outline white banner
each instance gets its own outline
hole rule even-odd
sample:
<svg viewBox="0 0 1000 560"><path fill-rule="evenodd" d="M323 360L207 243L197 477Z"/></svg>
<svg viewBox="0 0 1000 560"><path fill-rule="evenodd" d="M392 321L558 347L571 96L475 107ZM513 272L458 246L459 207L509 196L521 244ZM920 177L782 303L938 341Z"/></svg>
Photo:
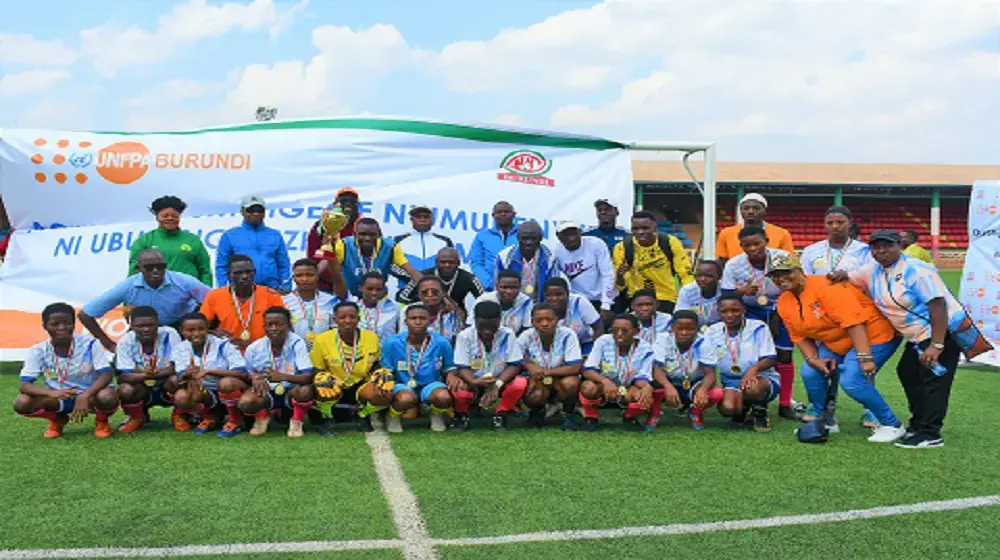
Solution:
<svg viewBox="0 0 1000 560"><path fill-rule="evenodd" d="M557 220L572 219L588 225L595 222L593 201L602 198L614 199L625 212L634 205L630 157L621 144L602 139L534 131L383 118L345 118L332 120L276 122L180 133L124 134L21 130L0 130L0 192L15 230L6 263L0 269L0 349L23 349L44 338L37 313L51 301L65 301L79 307L126 277L129 246L142 232L157 227L147 207L157 196L177 195L188 204L181 227L199 235L213 255L223 230L239 225L238 202L245 194L261 194L269 205L266 224L283 232L292 260L304 256L306 234L340 187L351 186L360 192L361 213L378 219L386 236L409 231L408 208L419 203L434 208L435 231L452 238L464 258L476 232L492 225L491 208L496 201L508 200L518 212L518 220L537 220L551 240Z"/></svg>
<svg viewBox="0 0 1000 560"><path fill-rule="evenodd" d="M973 362L1000 366L1000 303L1000 181L976 181L973 187L968 218L969 244L963 272L961 288L961 300L968 308L973 319L987 340L993 344L994 350L975 358Z"/></svg>

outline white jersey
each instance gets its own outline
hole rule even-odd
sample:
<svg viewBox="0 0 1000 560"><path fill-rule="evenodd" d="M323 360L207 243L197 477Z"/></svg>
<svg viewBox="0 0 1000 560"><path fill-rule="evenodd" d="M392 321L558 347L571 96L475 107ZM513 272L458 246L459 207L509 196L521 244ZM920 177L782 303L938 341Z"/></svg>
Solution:
<svg viewBox="0 0 1000 560"><path fill-rule="evenodd" d="M501 322L502 326L509 328L516 333L531 327L531 315L534 304L531 298L520 292L512 305L509 309L502 310L502 318ZM475 305L483 301L491 301L499 304L499 294L495 291L485 293L478 298L476 300L468 314L467 325L471 326L474 325L475 317L474 311Z"/></svg>
<svg viewBox="0 0 1000 560"><path fill-rule="evenodd" d="M174 350L181 342L180 336L173 327L158 326L157 340L152 354L145 354L133 330L128 332L118 341L116 348L116 359L115 364L118 374L127 373L138 373L144 370L147 364L154 363L157 369L167 368L173 363L172 359ZM164 379L158 379L156 385L162 385Z"/></svg>
<svg viewBox="0 0 1000 560"><path fill-rule="evenodd" d="M255 376L262 375L271 369L290 375L300 375L306 373L311 373L314 369L304 340L296 334L289 332L286 337L284 344L278 356L274 355L270 339L266 336L250 344L245 353L245 357L247 368L250 374ZM287 388L291 388L293 384L286 382L282 384ZM280 383L271 383L271 388L273 389Z"/></svg>
<svg viewBox="0 0 1000 560"><path fill-rule="evenodd" d="M186 340L175 346L171 359L175 366L177 376L181 375L188 367L195 367L203 370L220 371L242 371L247 369L244 357L236 346L227 340L210 334L206 338L201 357L194 351L191 343ZM202 379L202 384L205 388L214 390L218 387L219 378L208 374Z"/></svg>
<svg viewBox="0 0 1000 560"><path fill-rule="evenodd" d="M524 359L529 361L545 369L553 369L568 365L582 363L582 353L578 338L572 330L564 327L557 327L552 344L547 351L543 346L540 334L533 328L525 331L519 336L518 340Z"/></svg>
<svg viewBox="0 0 1000 560"><path fill-rule="evenodd" d="M826 275L835 269L847 272L854 272L872 260L869 245L857 240L850 240L845 247L837 249L830 246L829 240L822 240L805 248L802 253L801 260L803 271L809 275Z"/></svg>
<svg viewBox="0 0 1000 560"><path fill-rule="evenodd" d="M50 339L32 346L28 351L19 376L19 381L33 383L40 377L44 377L45 387L52 390L72 389L82 392L90 388L102 374L111 370L111 356L96 339L86 335L74 334L69 356L64 357L56 355Z"/></svg>
<svg viewBox="0 0 1000 560"><path fill-rule="evenodd" d="M501 326L495 333L491 350L487 350L479 338L478 333L475 327L468 327L458 334L455 344L454 361L455 367L459 369L470 369L477 378L487 375L498 376L509 366L522 364L522 352L514 332L507 328Z"/></svg>
<svg viewBox="0 0 1000 560"><path fill-rule="evenodd" d="M306 340L308 348L312 348L312 337L308 335L311 331L314 335L330 330L335 324L333 316L335 306L340 302L340 298L322 291L316 291L314 299L304 300L296 291L282 296L283 301L291 316L292 329L294 333Z"/></svg>

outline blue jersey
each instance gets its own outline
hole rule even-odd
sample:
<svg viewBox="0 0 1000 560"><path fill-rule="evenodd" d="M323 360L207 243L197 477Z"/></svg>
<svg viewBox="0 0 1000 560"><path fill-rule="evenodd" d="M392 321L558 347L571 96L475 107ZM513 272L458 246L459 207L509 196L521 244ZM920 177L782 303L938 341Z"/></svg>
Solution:
<svg viewBox="0 0 1000 560"><path fill-rule="evenodd" d="M723 377L741 377L749 368L754 366L760 361L767 358L776 359L777 353L768 325L755 319L746 319L743 328L734 335L729 334L724 323L717 323L709 328L704 337L705 353L711 352L715 353L716 363ZM758 375L776 375L776 371L772 368L764 371L760 371ZM738 367L739 373L733 370L734 363Z"/></svg>
<svg viewBox="0 0 1000 560"><path fill-rule="evenodd" d="M284 374L291 375L312 374L314 369L305 340L289 331L278 356L273 353L271 340L266 336L250 344L245 353L245 359L248 372L252 375L257 376L264 375L268 370L273 369ZM292 388L294 384L287 382L281 383L287 388ZM280 383L271 383L272 390Z"/></svg>
<svg viewBox="0 0 1000 560"><path fill-rule="evenodd" d="M410 386L411 379L415 382L415 386L422 387L434 382L440 382L445 374L455 369L453 350L448 340L436 333L428 332L429 339L425 340L426 346L415 348L407 341L408 333L401 333L393 336L383 342L382 353L382 366L394 373L395 382Z"/></svg>
<svg viewBox="0 0 1000 560"><path fill-rule="evenodd" d="M585 363L584 369L597 372L620 385L630 385L639 380L652 382L652 369L655 361L653 349L647 342L635 338L631 349L627 354L623 355L619 352L618 345L611 334L606 334L597 339L592 350Z"/></svg>
<svg viewBox="0 0 1000 560"><path fill-rule="evenodd" d="M82 392L90 388L102 374L111 370L111 355L94 338L80 334L74 334L69 357L64 357L56 355L50 339L30 347L19 376L19 381L33 383L40 377L44 377L45 387L52 390L72 389Z"/></svg>
<svg viewBox="0 0 1000 560"><path fill-rule="evenodd" d="M559 326L568 328L576 333L581 346L585 346L594 341L592 324L593 325L601 320L601 316L589 300L577 294L570 294L567 303L567 308L566 315L558 321Z"/></svg>
<svg viewBox="0 0 1000 560"><path fill-rule="evenodd" d="M208 334L200 356L195 352L191 343L187 340L183 341L174 348L171 359L175 366L177 376L181 375L190 367L195 367L202 370L221 371L243 371L247 369L244 357L236 346L227 340ZM217 390L219 378L212 375L206 375L202 381L202 386L208 389Z"/></svg>

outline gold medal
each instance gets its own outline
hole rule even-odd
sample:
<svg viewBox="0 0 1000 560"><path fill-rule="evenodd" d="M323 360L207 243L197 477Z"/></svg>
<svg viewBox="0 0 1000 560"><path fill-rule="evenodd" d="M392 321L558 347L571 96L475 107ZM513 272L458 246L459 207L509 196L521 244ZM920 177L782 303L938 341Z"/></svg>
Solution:
<svg viewBox="0 0 1000 560"><path fill-rule="evenodd" d="M730 369L730 372L734 375L739 375L743 372L739 365L732 365Z"/></svg>
<svg viewBox="0 0 1000 560"><path fill-rule="evenodd" d="M768 305L769 301L767 297L763 295L759 295L757 299L757 304L762 307Z"/></svg>
<svg viewBox="0 0 1000 560"><path fill-rule="evenodd" d="M682 384L682 389L686 391L691 389L691 385L690 380L686 377L685 377Z"/></svg>
<svg viewBox="0 0 1000 560"><path fill-rule="evenodd" d="M627 396L628 390L625 386L619 386L618 390L619 398L624 400Z"/></svg>
<svg viewBox="0 0 1000 560"><path fill-rule="evenodd" d="M490 373L487 373L482 376L483 381L492 381L494 380L494 376Z"/></svg>
<svg viewBox="0 0 1000 560"><path fill-rule="evenodd" d="M285 393L285 389L284 385L279 383L280 384L277 384L273 390L274 393L279 396L283 395Z"/></svg>
<svg viewBox="0 0 1000 560"><path fill-rule="evenodd" d="M535 286L528 284L530 285L525 286L523 290L525 294L530 295L529 296L533 294L535 290Z"/></svg>
<svg viewBox="0 0 1000 560"><path fill-rule="evenodd" d="M309 343L314 341L316 337L316 333L315 333L311 331L306 334L306 339Z"/></svg>
<svg viewBox="0 0 1000 560"><path fill-rule="evenodd" d="M417 384L416 380L411 378L411 379L407 381L407 386L412 389L416 388Z"/></svg>
<svg viewBox="0 0 1000 560"><path fill-rule="evenodd" d="M705 333L706 333L708 329L708 325L702 325L700 328L700 332L704 334Z"/></svg>
<svg viewBox="0 0 1000 560"><path fill-rule="evenodd" d="M483 367L483 361L481 360L472 360L470 365L472 370L477 371L481 370Z"/></svg>
<svg viewBox="0 0 1000 560"><path fill-rule="evenodd" d="M145 380L144 381L144 385L148 387L153 387L157 384L155 379L147 379Z"/></svg>
<svg viewBox="0 0 1000 560"><path fill-rule="evenodd" d="M250 331L248 330L243 330L241 334L240 333L240 338L244 341L249 341L251 337Z"/></svg>
<svg viewBox="0 0 1000 560"><path fill-rule="evenodd" d="M552 385L553 383L553 377L551 376L547 376L543 378L543 384L547 386Z"/></svg>

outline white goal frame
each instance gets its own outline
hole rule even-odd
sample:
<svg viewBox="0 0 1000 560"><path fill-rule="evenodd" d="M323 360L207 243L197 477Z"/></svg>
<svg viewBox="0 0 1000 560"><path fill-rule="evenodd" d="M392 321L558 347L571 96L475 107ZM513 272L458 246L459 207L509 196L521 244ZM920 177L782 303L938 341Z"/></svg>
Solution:
<svg viewBox="0 0 1000 560"><path fill-rule="evenodd" d="M694 184L702 194L703 204L702 254L704 259L714 259L716 236L716 144L712 142L647 141L625 142L627 149L634 151L645 151L652 152L665 151L680 152L684 154L683 163L685 169L691 177ZM699 152L703 154L704 170L704 177L700 182L687 163L690 156Z"/></svg>

